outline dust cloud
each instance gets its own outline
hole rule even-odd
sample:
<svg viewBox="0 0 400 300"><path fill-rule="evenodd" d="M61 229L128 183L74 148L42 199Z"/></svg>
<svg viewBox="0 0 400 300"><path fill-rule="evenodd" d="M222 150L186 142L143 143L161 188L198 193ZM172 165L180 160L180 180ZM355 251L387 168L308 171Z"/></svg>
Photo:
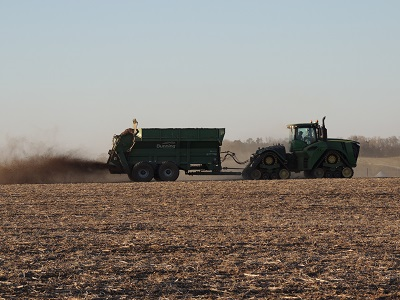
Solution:
<svg viewBox="0 0 400 300"><path fill-rule="evenodd" d="M34 139L22 136L14 136L16 137L7 138L4 144L0 146L0 184L27 184L68 183L110 182L119 182L127 180L126 174L123 178L120 176L110 174L107 168L106 163L108 155L95 156L87 149L68 149L63 145L54 140L39 137Z"/></svg>
<svg viewBox="0 0 400 300"><path fill-rule="evenodd" d="M67 155L48 154L46 155L36 155L24 158L17 158L0 164L0 184L22 184L45 183L65 183L88 182L103 182L108 181L108 172L106 164L102 162L75 157Z"/></svg>

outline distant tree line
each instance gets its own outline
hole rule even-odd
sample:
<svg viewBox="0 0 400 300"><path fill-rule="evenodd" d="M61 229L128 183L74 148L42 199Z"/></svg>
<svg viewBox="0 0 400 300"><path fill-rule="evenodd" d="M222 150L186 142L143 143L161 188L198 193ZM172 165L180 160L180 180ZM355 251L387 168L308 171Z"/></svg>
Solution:
<svg viewBox="0 0 400 300"><path fill-rule="evenodd" d="M394 136L386 138L376 137L369 138L362 136L355 136L357 135L349 137L350 140L354 140L359 142L361 147L360 155L366 157L395 157L400 156L400 138ZM224 141L224 146L223 148L240 152L248 152L252 153L259 148L280 144L285 146L289 150L289 143L288 139L282 139L268 138L268 137L264 139L262 138L255 138L257 139L249 138L244 141L239 140L229 141Z"/></svg>

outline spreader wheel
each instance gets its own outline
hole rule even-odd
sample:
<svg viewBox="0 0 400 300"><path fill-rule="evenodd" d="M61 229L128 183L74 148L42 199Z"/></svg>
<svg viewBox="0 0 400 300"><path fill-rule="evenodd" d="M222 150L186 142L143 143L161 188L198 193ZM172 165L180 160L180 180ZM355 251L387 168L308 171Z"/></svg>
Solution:
<svg viewBox="0 0 400 300"><path fill-rule="evenodd" d="M163 162L158 169L158 176L160 180L165 181L175 181L179 176L179 169L175 163L168 161L167 162Z"/></svg>
<svg viewBox="0 0 400 300"><path fill-rule="evenodd" d="M140 162L136 164L135 165L132 170L131 176L130 178L134 180L132 181L144 182L148 182L152 180L154 176L154 170L153 168L149 163L145 162Z"/></svg>

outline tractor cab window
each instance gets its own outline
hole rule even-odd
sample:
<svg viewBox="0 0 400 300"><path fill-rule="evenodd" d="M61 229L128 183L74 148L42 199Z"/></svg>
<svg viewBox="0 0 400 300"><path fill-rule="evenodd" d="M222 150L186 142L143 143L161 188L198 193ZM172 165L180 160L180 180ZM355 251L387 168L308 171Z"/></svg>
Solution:
<svg viewBox="0 0 400 300"><path fill-rule="evenodd" d="M295 133L294 139L302 141L308 144L314 143L316 140L316 135L315 128L296 128Z"/></svg>

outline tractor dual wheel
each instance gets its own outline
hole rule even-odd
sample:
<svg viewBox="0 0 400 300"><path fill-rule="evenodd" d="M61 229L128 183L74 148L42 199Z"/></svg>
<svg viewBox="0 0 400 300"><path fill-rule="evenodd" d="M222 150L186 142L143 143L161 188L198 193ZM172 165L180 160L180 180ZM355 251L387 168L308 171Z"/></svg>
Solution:
<svg viewBox="0 0 400 300"><path fill-rule="evenodd" d="M131 176L129 176L130 179L134 181L141 182L148 182L152 180L154 176L154 170L152 166L152 165L147 162L137 162L132 169Z"/></svg>
<svg viewBox="0 0 400 300"><path fill-rule="evenodd" d="M159 167L157 171L157 177L162 181L175 181L179 176L179 170L178 166L174 163L169 161L165 162L163 162Z"/></svg>

